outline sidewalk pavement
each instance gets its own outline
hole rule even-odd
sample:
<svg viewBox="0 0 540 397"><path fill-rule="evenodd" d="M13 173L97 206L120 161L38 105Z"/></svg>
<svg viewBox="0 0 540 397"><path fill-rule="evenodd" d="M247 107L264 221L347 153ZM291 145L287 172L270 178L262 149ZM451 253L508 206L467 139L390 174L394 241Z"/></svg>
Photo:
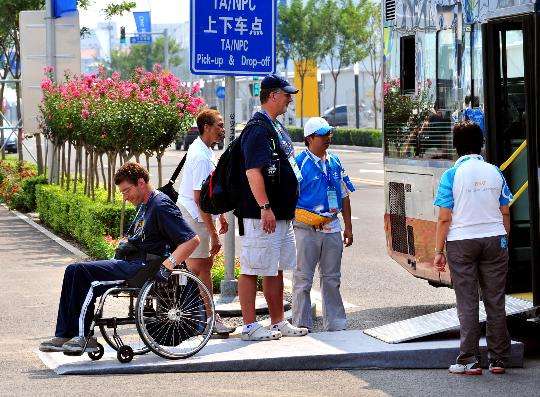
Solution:
<svg viewBox="0 0 540 397"><path fill-rule="evenodd" d="M52 239L2 206L0 207L0 262L5 280L9 280L0 291L0 333L5 359L1 360L3 369L0 373L0 382L9 386L21 371L30 372L43 372L43 362L58 373L112 373L231 371L367 368L445 368L456 357L458 350L458 340L450 340L419 342L390 345L370 337L357 330L311 334L300 338L285 338L275 341L253 343L234 338L223 340L213 340L197 355L186 360L174 361L165 360L151 354L136 358L129 364L121 364L116 361L116 355L109 350L99 362L91 362L87 356L70 357L57 353L35 355L39 342L53 334L62 277L65 266L79 259L62 245L58 239ZM523 363L523 344L514 342L512 364L520 367Z"/></svg>

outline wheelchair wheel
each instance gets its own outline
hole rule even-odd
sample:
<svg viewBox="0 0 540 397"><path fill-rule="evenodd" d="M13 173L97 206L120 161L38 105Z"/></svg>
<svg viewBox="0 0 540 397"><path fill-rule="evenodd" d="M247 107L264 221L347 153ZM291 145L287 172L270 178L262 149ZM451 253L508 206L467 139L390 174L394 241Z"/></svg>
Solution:
<svg viewBox="0 0 540 397"><path fill-rule="evenodd" d="M107 344L115 350L118 351L121 346L129 346L132 350L134 355L140 355L148 353L150 350L140 337L137 329L135 317L135 306L136 298L128 294L120 293L122 294L108 296L104 304L102 318L107 320L108 324L100 324L99 328L102 335ZM114 335L113 319L118 319L116 326L116 332L122 343L120 346Z"/></svg>
<svg viewBox="0 0 540 397"><path fill-rule="evenodd" d="M195 354L203 348L211 337L214 324L214 307L212 296L204 284L195 276L188 271L180 270L174 270L167 284L148 281L142 288L139 294L136 309L137 328L142 339L152 351L163 358L172 359L180 359L189 357ZM153 314L148 308L149 303L154 310Z"/></svg>

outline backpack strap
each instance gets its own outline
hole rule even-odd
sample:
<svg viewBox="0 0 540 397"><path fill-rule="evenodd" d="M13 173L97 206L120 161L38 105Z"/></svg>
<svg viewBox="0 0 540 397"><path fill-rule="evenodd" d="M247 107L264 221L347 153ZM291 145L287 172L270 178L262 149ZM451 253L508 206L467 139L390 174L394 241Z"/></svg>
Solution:
<svg viewBox="0 0 540 397"><path fill-rule="evenodd" d="M187 152L182 159L173 173L169 181L174 184L178 176L186 161L187 156Z"/></svg>

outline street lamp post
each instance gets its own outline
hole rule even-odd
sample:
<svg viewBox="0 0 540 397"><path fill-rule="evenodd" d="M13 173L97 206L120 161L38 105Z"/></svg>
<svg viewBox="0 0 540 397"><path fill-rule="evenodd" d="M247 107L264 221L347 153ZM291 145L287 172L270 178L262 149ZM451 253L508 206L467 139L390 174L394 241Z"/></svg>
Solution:
<svg viewBox="0 0 540 397"><path fill-rule="evenodd" d="M170 64L169 57L169 38L168 29L165 28L163 32L164 42L164 69L168 71L169 71L169 62Z"/></svg>
<svg viewBox="0 0 540 397"><path fill-rule="evenodd" d="M354 75L355 87L355 107L356 125L357 130L360 126L360 122L359 103L359 65L360 64L356 63L353 66Z"/></svg>
<svg viewBox="0 0 540 397"><path fill-rule="evenodd" d="M321 108L322 110L321 103L321 98L322 80L322 74L320 70L318 68L317 70L317 81L318 99L318 108L319 116L321 116Z"/></svg>

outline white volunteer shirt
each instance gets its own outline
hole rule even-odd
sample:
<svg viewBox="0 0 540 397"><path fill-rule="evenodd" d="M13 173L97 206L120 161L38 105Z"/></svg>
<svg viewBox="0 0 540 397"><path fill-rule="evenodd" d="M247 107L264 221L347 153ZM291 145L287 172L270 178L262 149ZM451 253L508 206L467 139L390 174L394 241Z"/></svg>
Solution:
<svg viewBox="0 0 540 397"><path fill-rule="evenodd" d="M199 222L201 221L198 207L194 200L194 190L200 190L203 182L215 168L216 162L213 150L206 145L199 136L193 142L188 149L187 156L179 188L179 203L187 209L191 216Z"/></svg>

